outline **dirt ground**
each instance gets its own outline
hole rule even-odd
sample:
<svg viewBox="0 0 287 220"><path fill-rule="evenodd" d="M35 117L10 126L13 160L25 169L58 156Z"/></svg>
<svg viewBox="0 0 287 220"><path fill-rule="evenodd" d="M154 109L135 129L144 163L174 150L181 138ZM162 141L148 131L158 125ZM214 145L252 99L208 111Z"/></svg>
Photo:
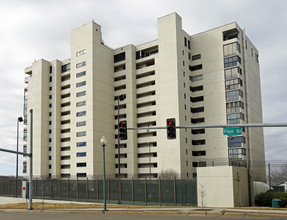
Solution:
<svg viewBox="0 0 287 220"><path fill-rule="evenodd" d="M103 204L88 204L68 203L47 203L37 202L33 202L33 208L36 209L79 209L98 208L103 208ZM16 203L12 204L0 204L0 209L27 209L28 205L28 203ZM113 205L109 204L108 203L107 208L142 208L142 206L138 206L122 205Z"/></svg>

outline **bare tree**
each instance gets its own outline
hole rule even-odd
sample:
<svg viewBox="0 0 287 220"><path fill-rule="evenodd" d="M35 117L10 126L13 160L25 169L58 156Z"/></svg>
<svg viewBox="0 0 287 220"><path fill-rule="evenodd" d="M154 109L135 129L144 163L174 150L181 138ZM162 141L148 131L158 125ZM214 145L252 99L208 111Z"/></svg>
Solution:
<svg viewBox="0 0 287 220"><path fill-rule="evenodd" d="M206 197L207 195L206 190L203 185L199 183L200 188L199 191L199 199L200 199L199 203L201 207L202 211L203 209L203 208L206 204Z"/></svg>
<svg viewBox="0 0 287 220"><path fill-rule="evenodd" d="M172 179L177 176L177 173L172 169L169 169L161 171L160 176L162 179Z"/></svg>
<svg viewBox="0 0 287 220"><path fill-rule="evenodd" d="M287 163L280 165L280 167L276 169L273 169L271 172L271 184L274 185L279 185L284 183L287 182Z"/></svg>

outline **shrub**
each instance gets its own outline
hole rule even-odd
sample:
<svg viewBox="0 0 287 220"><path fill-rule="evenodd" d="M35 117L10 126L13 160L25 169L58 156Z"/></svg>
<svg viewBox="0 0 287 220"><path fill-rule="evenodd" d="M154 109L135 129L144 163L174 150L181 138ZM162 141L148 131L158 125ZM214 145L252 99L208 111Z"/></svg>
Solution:
<svg viewBox="0 0 287 220"><path fill-rule="evenodd" d="M280 205L282 207L287 207L287 193L285 192L272 192L272 191L270 192L262 193L256 196L255 199L255 203L257 206L261 206L270 207L272 206L272 200L275 199L279 199L281 200Z"/></svg>

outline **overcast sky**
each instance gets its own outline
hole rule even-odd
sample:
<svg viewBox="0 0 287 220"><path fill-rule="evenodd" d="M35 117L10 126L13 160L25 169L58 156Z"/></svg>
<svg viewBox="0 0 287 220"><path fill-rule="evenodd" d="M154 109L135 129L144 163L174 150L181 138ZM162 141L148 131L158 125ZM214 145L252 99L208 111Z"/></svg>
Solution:
<svg viewBox="0 0 287 220"><path fill-rule="evenodd" d="M44 59L49 61L57 59L61 60L69 58L70 42L70 31L93 20L102 26L104 44L114 48L130 44L138 45L152 40L157 39L157 19L162 16L176 12L182 17L183 29L191 35L236 21L241 28L245 28L247 36L255 45L259 51L264 123L287 122L287 88L284 76L287 72L287 0L281 0L266 1L262 0L141 0L40 0L16 0L4 1L0 0L0 63L0 148L16 150L16 133L17 118L23 115L23 91L25 86L24 81L24 68L32 65L33 60ZM287 160L287 128L265 128L265 151L267 160ZM0 175L14 175L16 156L8 153L0 152ZM20 156L19 170L22 174L22 156ZM20 138L22 139L23 125L20 125ZM22 149L22 140L20 143Z"/></svg>

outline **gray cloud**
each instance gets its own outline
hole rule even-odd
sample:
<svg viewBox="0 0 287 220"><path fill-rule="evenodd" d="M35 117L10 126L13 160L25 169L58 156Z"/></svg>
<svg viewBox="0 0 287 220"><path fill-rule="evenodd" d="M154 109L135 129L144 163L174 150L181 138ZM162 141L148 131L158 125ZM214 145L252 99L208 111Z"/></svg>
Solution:
<svg viewBox="0 0 287 220"><path fill-rule="evenodd" d="M108 46L115 48L129 44L139 45L157 38L157 18L176 11L182 18L184 30L189 34L193 34L236 21L242 28L246 28L246 32L248 36L258 49L260 54L261 76L263 111L265 122L284 122L286 117L287 99L287 87L283 79L286 71L287 45L285 37L287 29L287 1L283 0L270 1L254 0L192 0L147 0L143 1L125 0L109 0L105 1L95 0L72 1L68 0L51 0L47 1L29 0L24 1L16 0L6 2L0 6L0 17L2 22L0 28L0 46L1 50L0 57L1 62L0 71L0 111L1 115L0 126L0 148L16 149L16 123L17 117L22 115L23 108L24 68L30 65L35 59L58 60L69 58L70 42L70 34L71 30L93 20L102 26L103 39ZM266 160L281 160L286 158L286 129L280 128L267 128L265 134ZM0 175L7 175L14 174L15 166L15 155L0 153Z"/></svg>

